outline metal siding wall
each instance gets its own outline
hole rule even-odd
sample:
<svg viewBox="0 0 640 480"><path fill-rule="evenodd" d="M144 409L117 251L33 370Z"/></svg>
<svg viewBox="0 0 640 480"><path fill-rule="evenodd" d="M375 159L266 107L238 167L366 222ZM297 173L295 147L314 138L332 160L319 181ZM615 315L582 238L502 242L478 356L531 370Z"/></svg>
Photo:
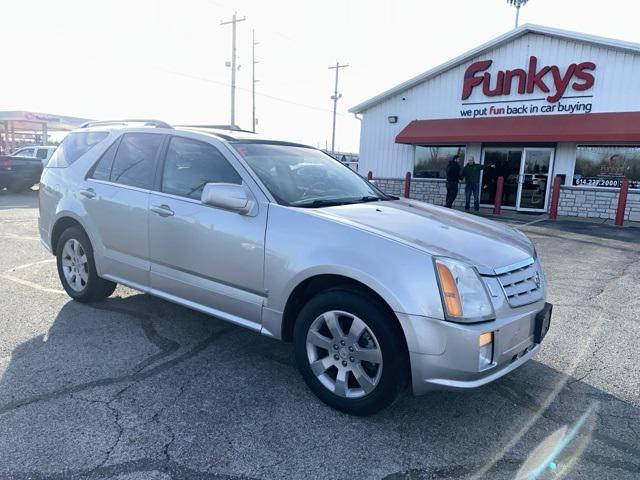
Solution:
<svg viewBox="0 0 640 480"><path fill-rule="evenodd" d="M640 76L640 55L537 34L529 34L475 58L471 58L465 63L372 107L363 114L360 151L360 171L364 176L369 169L378 177L400 178L413 167L413 146L395 144L395 137L410 121L418 119L456 118L460 116L462 80L466 67L475 61L492 58L494 62L491 71L519 68L527 69L530 55L538 56L539 66L556 64L562 69L575 62L592 61L596 63L595 84L589 92L594 94L592 112L640 111L640 95L637 90L637 80ZM576 148L570 144L558 144L556 168L562 168L568 177L572 174ZM486 101L477 87L468 101ZM398 124L389 124L386 118L391 115L398 115ZM529 95L523 95L524 99L540 97L539 91Z"/></svg>
<svg viewBox="0 0 640 480"><path fill-rule="evenodd" d="M552 173L553 177L558 174L562 174L566 175L565 181L564 185L569 186L572 184L572 179L576 154L576 143L558 143L556 148L553 171Z"/></svg>

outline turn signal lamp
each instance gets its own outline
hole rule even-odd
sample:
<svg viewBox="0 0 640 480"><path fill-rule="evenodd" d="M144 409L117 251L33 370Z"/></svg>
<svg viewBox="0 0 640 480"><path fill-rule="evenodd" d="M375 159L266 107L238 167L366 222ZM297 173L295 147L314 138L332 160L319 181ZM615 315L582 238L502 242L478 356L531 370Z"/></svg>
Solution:
<svg viewBox="0 0 640 480"><path fill-rule="evenodd" d="M436 264L439 278L440 278L442 292L446 309L449 316L454 317L462 317L462 306L458 289L455 281L449 269L443 263L437 262Z"/></svg>

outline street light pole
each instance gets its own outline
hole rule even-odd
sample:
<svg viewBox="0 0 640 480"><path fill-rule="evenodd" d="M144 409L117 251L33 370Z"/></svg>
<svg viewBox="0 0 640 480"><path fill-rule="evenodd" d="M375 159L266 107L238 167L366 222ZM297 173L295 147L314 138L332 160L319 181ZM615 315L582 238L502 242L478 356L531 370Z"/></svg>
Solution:
<svg viewBox="0 0 640 480"><path fill-rule="evenodd" d="M255 60L255 46L260 43L255 41L255 30L252 30L252 130L254 134L256 131L256 116L255 93L255 87L257 82L260 82L255 77L255 65L260 62Z"/></svg>
<svg viewBox="0 0 640 480"><path fill-rule="evenodd" d="M337 60L335 66L328 67L328 69L335 69L335 81L334 94L331 98L333 101L333 112L332 135L331 152L335 154L335 139L336 123L337 101L342 95L338 93L338 87L339 69L348 67L348 64L340 65Z"/></svg>
<svg viewBox="0 0 640 480"><path fill-rule="evenodd" d="M232 24L232 52L231 69L232 73L231 78L231 119L230 121L231 127L235 126L235 100L236 78L236 62L237 58L236 49L236 27L237 23L241 22L246 20L246 16L240 19L237 19L237 12L233 13L232 20L219 23L222 25Z"/></svg>
<svg viewBox="0 0 640 480"><path fill-rule="evenodd" d="M509 4L516 7L515 28L518 28L519 24L519 18L520 8L525 5L528 1L529 0L507 0Z"/></svg>

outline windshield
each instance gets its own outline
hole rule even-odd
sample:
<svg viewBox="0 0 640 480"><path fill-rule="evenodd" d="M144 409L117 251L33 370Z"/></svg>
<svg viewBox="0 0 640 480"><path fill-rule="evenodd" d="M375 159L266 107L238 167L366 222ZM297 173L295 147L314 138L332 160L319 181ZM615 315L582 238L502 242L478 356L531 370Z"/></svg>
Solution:
<svg viewBox="0 0 640 480"><path fill-rule="evenodd" d="M273 196L280 204L299 207L317 207L373 201L388 200L392 198L386 195L362 178L358 174L323 152L312 148L295 146L258 143L233 144L233 146L249 165Z"/></svg>

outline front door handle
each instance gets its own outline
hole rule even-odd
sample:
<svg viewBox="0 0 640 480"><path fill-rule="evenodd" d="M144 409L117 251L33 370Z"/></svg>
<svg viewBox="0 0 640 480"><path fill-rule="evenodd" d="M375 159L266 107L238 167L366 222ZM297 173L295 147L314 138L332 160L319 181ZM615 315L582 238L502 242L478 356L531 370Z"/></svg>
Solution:
<svg viewBox="0 0 640 480"><path fill-rule="evenodd" d="M153 212L158 214L163 217L173 216L175 214L174 213L168 205L162 204L164 205L156 205L152 206L150 210Z"/></svg>
<svg viewBox="0 0 640 480"><path fill-rule="evenodd" d="M85 197L91 199L89 198L93 198L97 195L96 194L93 188L86 188L88 189L83 189L79 191L80 194Z"/></svg>

